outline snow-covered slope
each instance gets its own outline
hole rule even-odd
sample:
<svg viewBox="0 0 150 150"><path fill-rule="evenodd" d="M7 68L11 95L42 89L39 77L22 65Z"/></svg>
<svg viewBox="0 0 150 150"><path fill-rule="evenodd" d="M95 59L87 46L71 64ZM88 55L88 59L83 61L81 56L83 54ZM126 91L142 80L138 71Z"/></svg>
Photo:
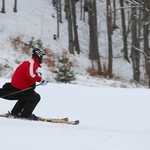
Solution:
<svg viewBox="0 0 150 150"><path fill-rule="evenodd" d="M26 54L22 52L22 47L20 47L15 51L10 41L11 38L16 38L17 36L21 37L24 42L29 42L33 36L35 40L40 39L43 43L45 48L46 46L56 54L58 53L61 54L63 50L68 50L68 31L67 22L64 17L65 17L63 12L63 23L60 23L60 39L57 41L53 40L53 35L57 33L57 24L56 11L52 5L52 1L46 0L31 0L33 1L28 0L24 1L25 0L19 0L17 6L18 12L14 14L13 9L14 1L9 2L6 0L5 1L6 14L0 13L0 57L1 61L0 66L0 77L6 78L10 78L14 70L19 63L30 57L26 55ZM88 23L87 25L88 19L84 22L80 20L80 16L77 15L78 30L81 50L81 55L71 56L75 62L76 66L74 67L74 71L76 75L76 83L85 83L90 82L92 78L88 75L87 70L91 67L91 63L88 59L88 41L89 43L88 34ZM114 63L113 68L115 76L119 79L125 79L122 81L131 81L132 77L132 71L131 64L124 62L123 57L118 57L121 59L116 59L115 56L122 56L121 51L122 46L121 43L121 31L116 30L113 35L113 39L115 42L114 47ZM99 0L97 4L98 8L98 31L99 47L100 53L102 57L102 67L107 66L107 32L105 10L105 1ZM50 82L54 82L54 74L49 71L49 69L44 66L43 73ZM99 78L94 81L97 85L105 83ZM121 86L128 87L125 83L121 83ZM120 85L120 83L115 82L115 85ZM0 1L0 4L2 4L2 1ZM79 6L77 9L81 8ZM79 3L76 4L79 5Z"/></svg>
<svg viewBox="0 0 150 150"><path fill-rule="evenodd" d="M88 40L86 35L85 24L81 23L79 29L83 53L76 58L79 65L75 69L78 71L77 78L74 85L66 84L60 84L52 83L53 81L51 76L52 74L46 70L42 70L44 75L49 77L51 83L46 86L40 86L35 90L40 94L42 98L34 112L37 115L45 117L68 117L72 120L76 119L80 119L80 124L76 126L36 122L31 121L15 120L0 118L0 148L3 150L42 150L109 150L150 150L150 130L149 126L150 122L150 100L149 102L150 93L148 89L137 89L132 87L138 87L138 85L126 83L119 81L92 78L87 75L86 70L90 63L87 59L87 42ZM53 41L53 34L56 34L56 18L51 17L55 15L55 10L52 8L51 1L47 0L18 0L18 13L13 13L13 5L14 1L5 0L6 4L6 14L0 14L0 78L0 86L11 80L2 78L10 78L17 65L23 60L30 57L21 52L21 47L15 52L10 42L10 37L22 36L25 41L30 41L32 36L36 39L41 39L45 45L49 45L50 48L56 52L58 52L63 49L67 49L67 26L65 22L60 25L61 30L60 41ZM10 110L11 110L16 101L8 101L0 98L0 113L5 113ZM121 74L130 80L131 74L129 66L120 67L122 61L117 60L114 66L116 71L122 69ZM101 51L106 48L105 23L104 25L102 20L99 25L103 32L100 35ZM102 9L100 9L99 17L104 17L105 15ZM99 6L103 6L103 1L100 0ZM131 88L110 88L115 87L129 87ZM115 40L119 42L119 37Z"/></svg>
<svg viewBox="0 0 150 150"><path fill-rule="evenodd" d="M150 135L150 100L149 102L150 93L148 89L135 89L130 88L126 89L118 88L92 87L79 85L61 84L50 83L46 86L37 87L37 92L41 94L42 99L36 108L34 112L37 115L45 117L68 117L72 120L76 119L80 119L80 124L76 126L29 121L0 118L0 147L4 150L25 150L27 149L34 150L101 150L99 149L108 150L150 150L150 141L149 143ZM0 113L5 113L13 107L15 101L9 101L0 99ZM8 80L0 79L0 84L4 83Z"/></svg>
<svg viewBox="0 0 150 150"><path fill-rule="evenodd" d="M52 83L53 81L50 73L43 69L43 74L49 78L50 83L46 86L40 86L35 90L40 94L42 98L34 113L39 116L56 118L57 117L68 117L72 120L76 119L80 119L80 124L76 126L72 126L60 124L56 124L36 122L31 121L15 120L0 118L0 148L3 150L76 150L144 150L150 150L150 130L149 126L150 122L150 100L149 102L150 93L148 89L141 89L142 86L137 85L133 83L127 83L119 81L109 80L89 77L85 71L89 67L90 63L87 57L87 44L88 40L85 34L87 29L86 24L80 22L79 30L83 53L76 58L79 65L76 71L78 71L77 78L74 85L66 84L60 84ZM56 24L55 10L52 8L51 1L47 0L18 0L18 13L13 13L13 5L14 1L6 1L6 14L0 14L0 78L0 85L10 81L9 79L17 65L25 59L30 58L19 49L15 52L10 42L10 38L22 35L23 40L28 41L33 37L36 39L41 39L43 43L54 51L60 53L62 49L67 49L67 26L65 21L60 26L61 30L60 41L53 41L53 34L56 34L57 29ZM132 78L129 65L119 66L123 63L116 61L114 67L118 76L123 75L128 79ZM5 113L11 110L16 101L9 101L0 98L0 113ZM106 47L105 19L98 23L103 32L100 35L100 51L102 52ZM104 12L105 8L101 8L99 15L101 18L105 16ZM103 6L104 1L99 0L99 7ZM115 87L131 87L129 88L110 88ZM117 52L121 47L116 47ZM115 40L119 43L118 39L113 39ZM141 87L137 89L132 87ZM0 1L0 7L2 2Z"/></svg>

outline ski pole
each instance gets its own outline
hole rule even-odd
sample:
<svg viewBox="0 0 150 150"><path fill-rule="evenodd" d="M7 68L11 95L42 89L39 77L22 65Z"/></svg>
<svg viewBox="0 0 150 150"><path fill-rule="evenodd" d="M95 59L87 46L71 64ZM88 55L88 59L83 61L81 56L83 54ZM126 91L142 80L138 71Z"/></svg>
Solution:
<svg viewBox="0 0 150 150"><path fill-rule="evenodd" d="M38 86L42 84L41 83L39 84L38 84L34 86L21 90L8 94L1 96L0 98L4 98L8 96L9 96L23 92L29 90Z"/></svg>

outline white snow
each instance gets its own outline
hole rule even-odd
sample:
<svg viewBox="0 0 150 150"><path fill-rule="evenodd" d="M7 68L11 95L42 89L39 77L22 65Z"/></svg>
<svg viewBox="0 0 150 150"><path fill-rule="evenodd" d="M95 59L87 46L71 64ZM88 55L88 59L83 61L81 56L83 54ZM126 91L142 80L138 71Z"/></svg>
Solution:
<svg viewBox="0 0 150 150"><path fill-rule="evenodd" d="M1 149L10 150L25 150L27 149L34 150L101 150L149 150L150 148L150 99L149 101L150 94L149 89L124 88L98 87L93 87L80 85L60 84L50 83L46 86L40 86L35 90L40 94L42 98L35 110L34 113L39 116L56 118L57 117L67 117L71 120L80 119L80 124L76 126L59 124L47 123L10 119L0 118L0 145ZM0 113L3 113L12 108L16 101L9 101L0 99ZM8 80L0 79L1 84L5 83Z"/></svg>
<svg viewBox="0 0 150 150"><path fill-rule="evenodd" d="M109 80L102 78L98 78L90 77L85 70L90 66L90 62L87 58L88 54L88 26L80 20L79 27L79 34L81 45L82 53L75 58L71 55L72 59L76 59L78 66L74 69L77 75L74 84L60 84L54 83L52 73L44 66L42 71L43 76L47 77L50 81L47 86L40 86L35 89L40 94L42 99L34 111L37 116L56 118L67 117L71 120L80 119L80 124L76 126L29 121L0 118L0 149L3 150L83 150L150 150L150 91L145 87L131 82L132 77L131 64L125 63L123 58L114 60L114 73L120 78L126 79L121 81ZM56 13L51 4L52 0L18 0L18 13L13 13L13 5L14 1L5 0L6 4L6 14L0 14L0 83L1 87L5 82L10 82L11 75L18 64L29 57L23 53L22 54L21 48L15 51L10 43L10 37L14 37L22 35L24 41L30 41L32 36L36 39L41 39L43 43L55 52L61 53L61 49L67 49L68 45L67 24L65 20L60 26L60 41L53 41L53 34L56 34L57 29L56 22ZM99 0L98 19L102 19L99 22L99 43L101 55L105 58L107 53L107 41L105 19L105 1ZM10 101L0 98L0 114L6 113L6 112L11 110L16 101ZM115 56L121 56L121 33L117 30L113 39L118 43L114 45L116 50ZM102 63L103 65L107 64L106 60L104 59Z"/></svg>

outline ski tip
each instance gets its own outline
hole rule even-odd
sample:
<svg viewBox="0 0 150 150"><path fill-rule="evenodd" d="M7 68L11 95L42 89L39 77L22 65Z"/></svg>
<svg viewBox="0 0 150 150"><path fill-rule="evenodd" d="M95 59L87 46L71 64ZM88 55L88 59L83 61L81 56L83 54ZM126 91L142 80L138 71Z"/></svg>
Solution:
<svg viewBox="0 0 150 150"><path fill-rule="evenodd" d="M78 120L76 120L74 124L75 125L79 124L81 122Z"/></svg>

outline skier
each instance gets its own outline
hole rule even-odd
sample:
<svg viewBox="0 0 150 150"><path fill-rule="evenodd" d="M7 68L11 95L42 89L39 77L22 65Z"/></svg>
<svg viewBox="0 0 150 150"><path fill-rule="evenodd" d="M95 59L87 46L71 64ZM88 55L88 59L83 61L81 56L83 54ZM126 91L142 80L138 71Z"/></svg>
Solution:
<svg viewBox="0 0 150 150"><path fill-rule="evenodd" d="M40 100L41 99L39 94L34 91L36 86L36 82L38 82L42 85L46 85L48 82L44 79L42 77L41 73L38 73L37 70L41 66L43 55L45 55L45 53L44 51L37 48L35 48L32 52L32 60L25 61L17 67L13 75L10 83L5 83L1 89L0 90L0 97L5 99L12 100L18 100L11 111L10 114L16 117L26 118L36 120L36 116L33 114L32 113L36 106Z"/></svg>

